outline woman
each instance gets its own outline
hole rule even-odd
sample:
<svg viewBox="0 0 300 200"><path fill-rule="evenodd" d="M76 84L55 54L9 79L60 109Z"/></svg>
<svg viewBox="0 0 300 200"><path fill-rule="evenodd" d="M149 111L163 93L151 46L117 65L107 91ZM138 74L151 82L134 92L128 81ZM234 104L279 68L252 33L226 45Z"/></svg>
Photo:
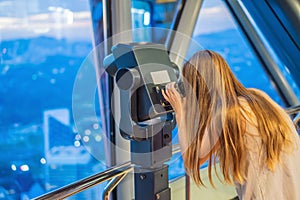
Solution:
<svg viewBox="0 0 300 200"><path fill-rule="evenodd" d="M170 102L175 111L178 128L179 140L182 151L182 155L187 173L191 176L197 185L203 185L200 174L200 165L209 159L208 173L211 184L213 185L211 172L213 166L218 161L225 182L235 184L239 199L280 199L295 200L300 198L300 144L297 132L291 120L284 110L263 92L256 89L247 89L236 79L226 62L220 55L212 51L206 50L196 53L184 66L182 72L186 94L183 99L173 84L168 84L163 94L165 99Z"/></svg>

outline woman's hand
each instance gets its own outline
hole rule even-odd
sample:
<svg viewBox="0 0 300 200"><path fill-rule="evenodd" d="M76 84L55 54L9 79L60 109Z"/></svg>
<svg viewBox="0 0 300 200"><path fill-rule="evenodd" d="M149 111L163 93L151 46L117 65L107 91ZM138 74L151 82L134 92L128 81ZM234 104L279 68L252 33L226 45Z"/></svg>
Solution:
<svg viewBox="0 0 300 200"><path fill-rule="evenodd" d="M186 137L186 132L187 134L186 127L185 113L184 107L186 99L186 97L182 98L178 91L177 91L175 87L175 83L171 83L167 85L166 84L166 89L161 91L165 99L170 103L174 110L176 114L176 121L178 128L178 136L181 149L184 157L184 153L188 147L188 137Z"/></svg>
<svg viewBox="0 0 300 200"><path fill-rule="evenodd" d="M184 97L183 99L177 90L176 90L175 86L175 82L174 82L167 84L165 88L167 89L163 90L162 89L162 93L165 99L170 103L174 110L176 114L177 123L179 122L182 116L183 112L183 107Z"/></svg>

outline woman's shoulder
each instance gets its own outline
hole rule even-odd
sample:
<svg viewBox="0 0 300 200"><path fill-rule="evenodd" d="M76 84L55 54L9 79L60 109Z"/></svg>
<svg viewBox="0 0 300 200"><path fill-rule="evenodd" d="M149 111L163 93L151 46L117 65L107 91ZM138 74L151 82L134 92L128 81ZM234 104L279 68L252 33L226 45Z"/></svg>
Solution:
<svg viewBox="0 0 300 200"><path fill-rule="evenodd" d="M259 89L255 88L248 88L247 90L255 94L265 98L268 102L275 103L275 101L265 92Z"/></svg>
<svg viewBox="0 0 300 200"><path fill-rule="evenodd" d="M278 110L282 114L287 116L287 115L283 108L277 103L265 92L259 89L255 88L248 88L248 91L255 93L255 94L260 96L264 98L265 99L265 103L267 103L271 104L274 109Z"/></svg>
<svg viewBox="0 0 300 200"><path fill-rule="evenodd" d="M256 92L261 94L264 95L268 96L265 92L257 88L247 88L247 90Z"/></svg>

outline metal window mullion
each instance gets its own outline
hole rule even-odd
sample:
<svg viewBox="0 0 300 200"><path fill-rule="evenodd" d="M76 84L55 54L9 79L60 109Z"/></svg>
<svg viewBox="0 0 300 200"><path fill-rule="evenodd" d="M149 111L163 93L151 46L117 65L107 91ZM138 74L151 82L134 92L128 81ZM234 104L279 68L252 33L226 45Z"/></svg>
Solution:
<svg viewBox="0 0 300 200"><path fill-rule="evenodd" d="M249 41L258 55L263 64L263 66L270 76L274 81L278 88L278 89L285 99L284 99L288 105L288 106L293 105L299 104L298 98L296 96L293 90L274 60L257 32L238 1L234 0L226 0L227 4L234 14L241 25L246 34L250 41Z"/></svg>
<svg viewBox="0 0 300 200"><path fill-rule="evenodd" d="M110 39L111 43L109 47L109 52L112 46L118 43L123 42L127 43L132 41L132 34L129 33L132 29L131 10L131 0L111 0L111 7L106 9L110 9L111 13L111 26L112 34ZM120 97L117 91L119 89L115 88L113 93L113 81L111 78L110 96L113 95L114 102L111 105L113 109L114 113L113 113L112 125L114 129L115 147L115 156L116 165L130 160L130 142L122 137L118 128L118 124L120 120ZM127 175L124 179L118 186L116 189L116 199L120 198L125 200L129 200L133 199L134 192L134 181L132 175Z"/></svg>
<svg viewBox="0 0 300 200"><path fill-rule="evenodd" d="M183 62L183 57L184 59L189 48L190 42L190 40L193 34L195 26L196 25L199 14L200 9L203 2L203 0L188 0L184 2L184 4L183 11L182 11L177 27L176 32L171 32L169 33L173 35L168 37L168 43L166 46L170 48L169 51L171 52L170 57L170 59L180 67L182 66Z"/></svg>

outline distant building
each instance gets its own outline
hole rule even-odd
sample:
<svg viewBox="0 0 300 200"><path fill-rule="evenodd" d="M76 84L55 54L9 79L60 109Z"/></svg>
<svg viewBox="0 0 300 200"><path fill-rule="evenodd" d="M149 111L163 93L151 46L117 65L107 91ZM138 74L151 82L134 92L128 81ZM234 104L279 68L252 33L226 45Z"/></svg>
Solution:
<svg viewBox="0 0 300 200"><path fill-rule="evenodd" d="M76 136L77 133L74 133L70 125L70 114L68 109L56 109L54 110L48 110L44 112L44 129L45 151L45 171L45 180L46 190L49 191L66 185L83 178L91 174L91 169L89 163L91 160L91 156L87 150L80 144L80 142ZM93 196L91 189L90 191L79 194L80 198L85 198Z"/></svg>

